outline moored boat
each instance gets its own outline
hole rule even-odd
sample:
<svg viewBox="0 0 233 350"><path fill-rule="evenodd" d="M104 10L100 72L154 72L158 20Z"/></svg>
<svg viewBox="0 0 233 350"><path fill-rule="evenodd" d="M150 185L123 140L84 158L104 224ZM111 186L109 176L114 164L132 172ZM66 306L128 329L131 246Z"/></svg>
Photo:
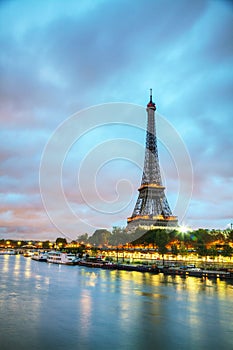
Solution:
<svg viewBox="0 0 233 350"><path fill-rule="evenodd" d="M78 265L82 266L91 267L97 267L97 268L109 266L109 268L115 268L116 265L114 264L110 264L109 262L105 261L100 258L86 258L88 259L83 259L78 262Z"/></svg>
<svg viewBox="0 0 233 350"><path fill-rule="evenodd" d="M229 279L233 279L233 273L229 271L213 270L205 270L201 268L194 267L190 268L187 268L187 266L182 266L180 267L169 267L165 268L161 271L159 272L163 272L166 275L177 275L185 277L189 276L192 277L212 278Z"/></svg>
<svg viewBox="0 0 233 350"><path fill-rule="evenodd" d="M212 278L233 279L233 275L230 272L218 270L203 270L202 272L202 276L205 277Z"/></svg>
<svg viewBox="0 0 233 350"><path fill-rule="evenodd" d="M32 259L38 261L43 262L47 262L48 254L49 253L39 252L35 252L31 257Z"/></svg>
<svg viewBox="0 0 233 350"><path fill-rule="evenodd" d="M82 266L107 269L112 269L128 271L148 272L155 273L159 273L159 269L155 266L136 265L124 264L114 263L104 260L100 258L87 258L89 259L84 259L79 261L78 265Z"/></svg>
<svg viewBox="0 0 233 350"><path fill-rule="evenodd" d="M70 265L74 265L78 264L79 259L77 258L75 254L70 253L66 253L58 251L52 251L48 253L47 261L48 263L63 264Z"/></svg>

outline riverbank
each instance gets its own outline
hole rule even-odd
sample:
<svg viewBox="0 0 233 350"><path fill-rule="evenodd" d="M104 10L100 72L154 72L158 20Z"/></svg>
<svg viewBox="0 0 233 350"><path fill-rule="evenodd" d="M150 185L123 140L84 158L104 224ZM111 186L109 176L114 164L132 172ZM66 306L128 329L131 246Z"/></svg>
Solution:
<svg viewBox="0 0 233 350"><path fill-rule="evenodd" d="M116 263L110 263L103 260L94 258L92 258L85 260L80 260L76 265L83 266L93 268L99 268L113 270L135 271L142 272L147 272L155 274L162 273L165 275L178 275L184 277L189 277L210 278L232 280L233 282L233 269L226 269L222 270L220 269L210 270L198 268L194 265L190 266L171 266L141 265L124 264Z"/></svg>
<svg viewBox="0 0 233 350"><path fill-rule="evenodd" d="M233 280L233 263L211 262L203 262L198 261L194 265L193 260L189 259L179 261L165 260L157 260L153 263L138 262L133 264L129 262L125 262L123 258L121 261L109 261L106 259L95 257L90 257L87 259L76 259L75 263L71 263L68 265L75 265L84 266L92 268L99 268L113 270L135 271L142 272L146 272L155 274L162 273L165 275L178 275L184 277L214 278L217 279L217 278L229 280ZM30 250L18 251L12 249L10 250L3 250L4 255L13 255L21 253L28 258L32 258L31 254L25 254L30 252ZM46 261L46 259L42 259L41 261Z"/></svg>

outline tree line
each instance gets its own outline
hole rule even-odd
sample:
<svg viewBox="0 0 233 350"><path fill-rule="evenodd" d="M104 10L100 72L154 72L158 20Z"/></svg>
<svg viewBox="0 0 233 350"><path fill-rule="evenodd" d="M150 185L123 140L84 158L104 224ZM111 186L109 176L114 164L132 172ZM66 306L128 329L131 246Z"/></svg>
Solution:
<svg viewBox="0 0 233 350"><path fill-rule="evenodd" d="M177 254L185 255L194 250L199 256L210 256L214 257L219 255L226 256L231 256L233 253L233 231L229 231L223 232L212 230L212 231L201 229L184 233L174 230L170 231L157 229L158 230L151 230L147 232L143 235L131 243L133 247L134 246L140 245L144 247L149 247L156 248L159 253L163 255L168 252L174 255L179 255Z"/></svg>
<svg viewBox="0 0 233 350"><path fill-rule="evenodd" d="M124 228L114 227L112 232L104 229L100 229L95 231L91 237L85 234L78 237L77 241L84 244L88 244L96 246L119 246L119 245L131 247L139 246L156 248L161 254L171 251L174 255L179 253L184 254L191 250L195 250L200 255L205 255L208 253L213 256L218 254L220 252L227 255L232 254L233 236L233 230L226 231L199 229L183 233L177 230L172 230L156 229L148 231L144 229L138 228L132 233L128 233Z"/></svg>
<svg viewBox="0 0 233 350"><path fill-rule="evenodd" d="M129 233L125 228L113 227L112 232L105 229L98 229L90 236L86 233L80 236L71 243L80 243L84 247L88 244L95 247L104 247L111 246L115 247L120 246L127 248L133 247L152 248L156 249L161 254L166 254L169 250L174 256L179 254L183 255L187 254L191 251L196 251L198 255L203 256L209 255L214 257L220 254L224 256L231 256L233 253L233 230L228 230L224 231L201 229L190 231L185 233L175 230L156 229L147 231L146 229L138 228L133 232ZM58 237L55 243L57 247L63 248L68 244L66 238ZM5 239L0 240L0 245L4 246L8 241L12 247L19 247L18 242L13 240L6 241ZM41 242L41 249L47 249L51 248L51 242L48 240ZM20 241L20 247L27 245L27 241Z"/></svg>

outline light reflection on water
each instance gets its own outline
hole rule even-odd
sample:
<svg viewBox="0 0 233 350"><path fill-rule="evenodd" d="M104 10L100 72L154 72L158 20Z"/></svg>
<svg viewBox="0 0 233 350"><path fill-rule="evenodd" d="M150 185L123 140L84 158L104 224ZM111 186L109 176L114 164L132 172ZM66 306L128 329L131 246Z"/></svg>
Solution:
<svg viewBox="0 0 233 350"><path fill-rule="evenodd" d="M148 349L183 349L187 350L206 349L218 349L227 350L233 348L233 333L232 328L233 306L233 288L232 283L218 280L212 280L189 277L155 275L146 273L95 269L75 266L64 266L37 262L22 256L0 256L0 266L1 270L0 317L1 328L0 339L0 350L11 349L62 349L66 348L70 350L115 349L135 350Z"/></svg>

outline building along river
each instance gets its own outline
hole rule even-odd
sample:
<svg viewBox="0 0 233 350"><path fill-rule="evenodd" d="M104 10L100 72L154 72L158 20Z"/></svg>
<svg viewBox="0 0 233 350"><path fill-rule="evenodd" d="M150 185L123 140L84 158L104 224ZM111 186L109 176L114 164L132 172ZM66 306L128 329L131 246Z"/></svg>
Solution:
<svg viewBox="0 0 233 350"><path fill-rule="evenodd" d="M233 281L212 280L192 277L170 276L140 272L98 269L79 266L70 266L51 264L44 262L38 262L20 255L12 256L3 254L0 258L0 291L0 323L1 327L0 338L0 350L25 350L29 349L38 350L48 349L53 350L92 350L96 349L107 350L136 350L153 349L202 350L215 349L228 350L233 349Z"/></svg>

